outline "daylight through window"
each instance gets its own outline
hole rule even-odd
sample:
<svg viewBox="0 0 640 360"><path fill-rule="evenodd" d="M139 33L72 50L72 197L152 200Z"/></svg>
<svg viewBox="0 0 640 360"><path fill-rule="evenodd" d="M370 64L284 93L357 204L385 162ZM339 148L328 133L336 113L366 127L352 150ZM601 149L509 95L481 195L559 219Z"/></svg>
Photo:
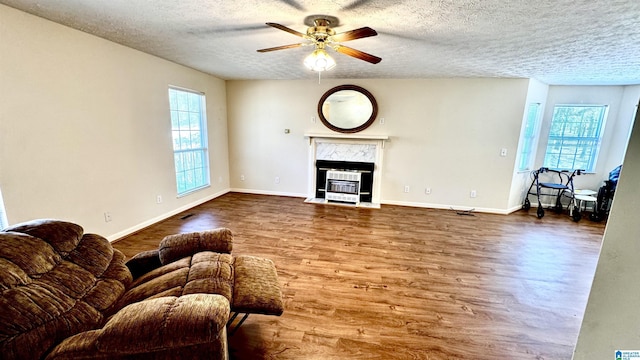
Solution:
<svg viewBox="0 0 640 360"><path fill-rule="evenodd" d="M533 160L533 156L535 153L536 139L538 134L538 130L540 103L532 103L529 105L524 132L522 136L522 145L520 153L520 159L518 169L518 171L524 171L531 170Z"/></svg>
<svg viewBox="0 0 640 360"><path fill-rule="evenodd" d="M1 190L0 191L0 230L6 228L8 225L8 223L4 206L4 203Z"/></svg>
<svg viewBox="0 0 640 360"><path fill-rule="evenodd" d="M175 169L178 195L183 195L210 185L209 174L205 106L205 98L203 94L175 88L169 88L169 94Z"/></svg>
<svg viewBox="0 0 640 360"><path fill-rule="evenodd" d="M583 169L589 172L594 172L602 137L602 132L606 118L608 107L601 105L557 105L554 109L544 161L544 166L549 168L562 170Z"/></svg>

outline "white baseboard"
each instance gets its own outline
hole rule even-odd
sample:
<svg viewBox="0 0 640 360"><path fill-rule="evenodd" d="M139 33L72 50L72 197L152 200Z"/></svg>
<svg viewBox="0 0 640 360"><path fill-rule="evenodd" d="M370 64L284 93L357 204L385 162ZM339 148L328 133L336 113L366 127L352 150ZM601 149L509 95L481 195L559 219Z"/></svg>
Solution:
<svg viewBox="0 0 640 360"><path fill-rule="evenodd" d="M270 195L277 196L294 197L307 198L307 194L286 192L281 192L265 190L244 189L238 188L233 188L228 191L233 192L244 193L262 195Z"/></svg>
<svg viewBox="0 0 640 360"><path fill-rule="evenodd" d="M478 212L507 215L521 209L521 205L516 206L508 209L482 208L465 207L456 205L448 205L412 202L407 202L388 200L389 201L382 200L381 204L393 205L424 208L443 209L449 210L452 208L461 211L467 211L473 209L473 211ZM307 194L284 192L279 192L263 190L233 188L229 191L234 192L263 195L269 195L308 198Z"/></svg>
<svg viewBox="0 0 640 360"><path fill-rule="evenodd" d="M506 210L506 214L510 214L517 211L522 209L522 205L521 204L510 208L509 208Z"/></svg>
<svg viewBox="0 0 640 360"><path fill-rule="evenodd" d="M216 193L197 200L186 205L180 207L171 211L148 220L129 228L119 232L106 237L111 242L132 234L156 223L166 219L170 217L214 199L223 195L231 191L230 189L226 189Z"/></svg>
<svg viewBox="0 0 640 360"><path fill-rule="evenodd" d="M403 206L424 208L441 209L451 210L452 209L459 211L471 211L483 213L488 213L506 215L516 210L510 211L512 210L510 209L481 208L465 206L453 205L434 204L428 203L405 202L403 201L388 201L383 200L382 204L394 205ZM515 210L519 209L519 207Z"/></svg>

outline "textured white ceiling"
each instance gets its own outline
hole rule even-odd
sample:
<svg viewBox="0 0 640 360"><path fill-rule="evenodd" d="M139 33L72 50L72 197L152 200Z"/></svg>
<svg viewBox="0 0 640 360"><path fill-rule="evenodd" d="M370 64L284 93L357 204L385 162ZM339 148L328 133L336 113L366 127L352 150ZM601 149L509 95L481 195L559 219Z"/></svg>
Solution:
<svg viewBox="0 0 640 360"><path fill-rule="evenodd" d="M382 57L382 62L375 65L333 52L337 67L322 76L326 78L394 78L483 77L534 78L549 84L640 84L640 0L308 0L0 0L4 4L145 52L203 71L224 79L308 79L316 76L301 65L311 48L305 47L258 54L258 49L300 42L301 38L268 26L264 22L276 22L301 32L306 32L305 17L316 14L325 14L339 17L337 32L368 26L378 31L379 36L351 41L345 45Z"/></svg>

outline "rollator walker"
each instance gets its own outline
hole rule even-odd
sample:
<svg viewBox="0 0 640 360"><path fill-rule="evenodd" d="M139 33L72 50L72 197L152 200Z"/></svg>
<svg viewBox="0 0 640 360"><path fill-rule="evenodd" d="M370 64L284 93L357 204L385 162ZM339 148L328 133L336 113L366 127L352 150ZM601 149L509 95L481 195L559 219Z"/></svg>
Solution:
<svg viewBox="0 0 640 360"><path fill-rule="evenodd" d="M558 214L562 213L563 209L562 199L565 197L569 199L569 203L567 208L572 219L577 222L581 219L582 215L578 208L574 190L573 179L576 175L581 175L585 171L581 169L569 170L556 170L545 167L532 171L533 180L526 194L522 207L524 210L528 210L532 207L529 199L529 195L536 195L538 204L537 215L539 219L544 217L545 211L542 205L541 196L551 196L555 197L555 205L551 208ZM550 182L540 180L543 175L544 179Z"/></svg>

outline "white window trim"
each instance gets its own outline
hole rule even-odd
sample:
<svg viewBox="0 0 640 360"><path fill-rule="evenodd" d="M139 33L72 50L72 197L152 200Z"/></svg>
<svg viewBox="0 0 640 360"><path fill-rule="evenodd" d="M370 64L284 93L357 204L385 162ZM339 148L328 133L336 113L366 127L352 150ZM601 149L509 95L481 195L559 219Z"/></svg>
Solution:
<svg viewBox="0 0 640 360"><path fill-rule="evenodd" d="M553 123L553 116L557 107L603 107L604 111L601 124L597 148L593 157L593 164L592 169L584 169L586 174L591 174L596 172L597 164L599 157L603 139L606 128L610 106L606 104L581 104L569 103L567 104L555 104L551 113L551 118L549 122L549 132L547 135L547 144L544 149L542 163L546 163L547 150L549 145L549 139L551 136L551 126ZM569 169L558 169L561 170L571 170Z"/></svg>
<svg viewBox="0 0 640 360"><path fill-rule="evenodd" d="M208 140L208 133L206 111L206 96L204 92L194 90L177 86L169 85L168 89L171 90L186 92L202 96L201 101L201 121L200 125L202 134L201 142L203 147L196 149L185 149L175 150L173 147L174 145L172 140L172 154L174 158L174 177L176 181L176 198L180 198L210 187L211 185L209 153ZM178 191L178 186L177 173L175 169L175 154L194 150L202 150L204 153L204 164L206 165L205 180L205 184L201 186L197 187L181 192ZM170 95L168 92L169 108L169 113L173 110L170 105ZM173 125L171 126L171 131L174 132Z"/></svg>
<svg viewBox="0 0 640 360"><path fill-rule="evenodd" d="M522 160L522 149L518 147L518 156L516 166L518 166L517 173L528 173L532 171L535 163L540 137L540 133L542 125L542 120L544 109L543 103L537 102L530 102L526 109L526 118L523 124L522 132L520 140L521 146L523 146L526 132L526 123L529 119L529 110L532 105L538 105L538 110L536 116L534 134L532 138L531 144L531 148L529 156L528 163L525 169L520 169L520 164Z"/></svg>

